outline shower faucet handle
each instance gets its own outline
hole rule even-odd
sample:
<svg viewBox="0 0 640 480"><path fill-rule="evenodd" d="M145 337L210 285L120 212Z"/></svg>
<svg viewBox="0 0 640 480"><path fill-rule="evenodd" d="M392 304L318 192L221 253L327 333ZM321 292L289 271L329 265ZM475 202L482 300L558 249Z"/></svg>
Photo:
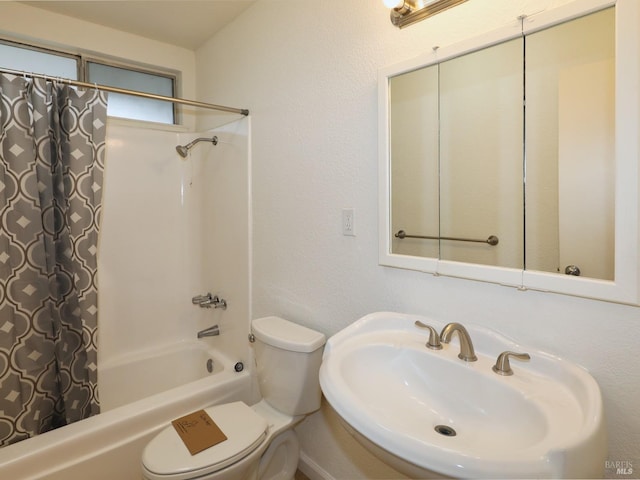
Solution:
<svg viewBox="0 0 640 480"><path fill-rule="evenodd" d="M212 297L211 293L208 293L204 295L199 295L192 297L192 303L195 305L201 305L205 302L210 302L212 301Z"/></svg>
<svg viewBox="0 0 640 480"><path fill-rule="evenodd" d="M227 306L227 302L223 299L218 297L217 295L214 296L210 293L203 295L199 295L192 297L192 303L201 307L202 308L210 308L221 309L226 310Z"/></svg>
<svg viewBox="0 0 640 480"><path fill-rule="evenodd" d="M200 307L205 308L212 308L216 309L220 308L221 309L226 310L227 304L225 300L216 295L200 303Z"/></svg>

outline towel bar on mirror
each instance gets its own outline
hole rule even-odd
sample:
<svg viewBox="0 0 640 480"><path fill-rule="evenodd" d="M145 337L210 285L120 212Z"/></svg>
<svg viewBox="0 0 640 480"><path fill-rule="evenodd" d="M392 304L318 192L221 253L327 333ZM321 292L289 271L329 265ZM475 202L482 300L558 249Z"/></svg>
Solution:
<svg viewBox="0 0 640 480"><path fill-rule="evenodd" d="M400 239L409 238L427 239L434 240L442 240L461 241L465 242L486 243L492 246L496 246L499 242L498 237L494 235L490 235L487 239L471 239L455 237L435 236L409 235L403 230L399 230L395 235L395 237Z"/></svg>

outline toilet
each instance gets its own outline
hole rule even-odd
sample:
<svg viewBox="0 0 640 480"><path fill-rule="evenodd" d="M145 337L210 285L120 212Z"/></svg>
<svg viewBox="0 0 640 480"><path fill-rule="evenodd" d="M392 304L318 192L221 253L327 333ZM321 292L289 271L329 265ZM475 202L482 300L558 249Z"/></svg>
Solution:
<svg viewBox="0 0 640 480"><path fill-rule="evenodd" d="M320 408L321 393L318 376L325 339L323 334L272 315L252 321L252 337L256 360L258 381L262 398L257 404L249 406L242 402L234 402L210 407L204 409L228 439L194 455L190 454L173 426L169 426L152 439L143 451L142 460L143 478L151 480L292 480L296 472L299 454L299 446L293 427L308 415Z"/></svg>

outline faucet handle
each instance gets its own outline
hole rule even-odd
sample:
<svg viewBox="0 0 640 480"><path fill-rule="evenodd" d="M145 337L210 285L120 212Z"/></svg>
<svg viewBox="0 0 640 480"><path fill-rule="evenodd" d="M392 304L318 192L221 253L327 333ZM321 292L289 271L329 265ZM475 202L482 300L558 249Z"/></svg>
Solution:
<svg viewBox="0 0 640 480"><path fill-rule="evenodd" d="M212 303L215 309L220 308L224 310L226 310L227 306L227 301L221 298L220 299L217 295L215 296L214 296L211 303Z"/></svg>
<svg viewBox="0 0 640 480"><path fill-rule="evenodd" d="M527 353L518 353L510 351L506 351L499 354L496 363L492 368L494 372L500 375L507 376L513 375L513 371L510 366L509 358L512 357L523 361L530 360L530 355Z"/></svg>
<svg viewBox="0 0 640 480"><path fill-rule="evenodd" d="M203 303L204 302L211 301L212 297L211 293L206 293L208 294L194 296L191 300L194 305L199 305Z"/></svg>
<svg viewBox="0 0 640 480"><path fill-rule="evenodd" d="M227 306L227 302L223 299L218 297L218 295L212 296L211 292L204 295L199 295L192 297L192 302L194 305L198 305L202 308L213 308L217 309L220 308L226 310Z"/></svg>
<svg viewBox="0 0 640 480"><path fill-rule="evenodd" d="M437 332L433 327L429 326L418 320L416 320L414 324L417 327L429 330L430 333L428 342L426 343L426 347L435 350L439 350L443 348L440 341L440 338Z"/></svg>

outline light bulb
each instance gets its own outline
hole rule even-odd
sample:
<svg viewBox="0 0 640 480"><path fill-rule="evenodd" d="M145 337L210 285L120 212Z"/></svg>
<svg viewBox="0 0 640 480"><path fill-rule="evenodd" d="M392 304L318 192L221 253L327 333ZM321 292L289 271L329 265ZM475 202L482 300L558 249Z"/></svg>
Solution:
<svg viewBox="0 0 640 480"><path fill-rule="evenodd" d="M388 8L391 9L397 8L401 7L404 3L404 0L383 0L384 5Z"/></svg>

